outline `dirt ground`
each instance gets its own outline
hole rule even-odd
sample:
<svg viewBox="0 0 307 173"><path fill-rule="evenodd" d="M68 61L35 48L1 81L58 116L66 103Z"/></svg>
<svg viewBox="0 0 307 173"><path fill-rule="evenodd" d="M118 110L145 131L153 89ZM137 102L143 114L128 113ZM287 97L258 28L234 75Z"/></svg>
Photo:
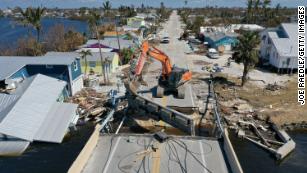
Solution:
<svg viewBox="0 0 307 173"><path fill-rule="evenodd" d="M271 91L253 84L254 83L248 82L245 87L240 87L240 79L231 77L221 74L215 76L215 89L219 96L219 100L223 101L227 101L237 99L245 100L252 106L256 113L258 117L261 117L278 125L288 125L293 123L298 124L307 122L307 105L301 107L297 101L297 85L295 76L291 76L291 79L285 83L285 85L280 89L276 91Z"/></svg>

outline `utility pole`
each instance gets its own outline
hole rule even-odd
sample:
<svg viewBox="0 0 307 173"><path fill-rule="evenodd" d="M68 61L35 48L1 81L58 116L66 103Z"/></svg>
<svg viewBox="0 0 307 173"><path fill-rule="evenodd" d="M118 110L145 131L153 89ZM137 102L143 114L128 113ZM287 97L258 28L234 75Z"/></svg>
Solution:
<svg viewBox="0 0 307 173"><path fill-rule="evenodd" d="M119 36L117 27L117 23L118 21L116 20L120 20L120 15L116 15L115 20L115 27L117 39L119 51L118 52L120 64L121 66L122 64L121 56L120 53L121 55L120 50L121 50Z"/></svg>

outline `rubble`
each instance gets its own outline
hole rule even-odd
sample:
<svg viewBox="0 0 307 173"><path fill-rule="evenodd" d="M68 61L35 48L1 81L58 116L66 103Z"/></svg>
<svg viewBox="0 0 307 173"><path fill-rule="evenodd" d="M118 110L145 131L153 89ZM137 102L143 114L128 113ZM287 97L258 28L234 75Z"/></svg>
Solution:
<svg viewBox="0 0 307 173"><path fill-rule="evenodd" d="M105 105L107 101L107 97L106 94L102 93L98 93L96 90L89 88L85 88L79 92L72 97L67 100L67 102L74 103L79 105L79 109L80 118L84 118L93 117L99 116L106 112L107 110L104 105Z"/></svg>
<svg viewBox="0 0 307 173"><path fill-rule="evenodd" d="M229 129L234 129L237 133L238 137L243 138L254 143L259 146L267 150L275 155L278 160L282 159L292 151L295 147L295 143L290 138L285 140L279 136L287 136L286 132L275 127L274 129L275 124L268 121L268 117L263 114L263 110L254 110L253 108L247 101L239 99L233 99L226 101L220 101L221 112L224 114L224 119ZM272 88L276 87L278 88L276 84ZM285 134L280 134L282 132Z"/></svg>
<svg viewBox="0 0 307 173"><path fill-rule="evenodd" d="M282 89L283 87L279 85L275 82L274 84L270 84L266 85L265 89L268 90L272 91L276 91Z"/></svg>

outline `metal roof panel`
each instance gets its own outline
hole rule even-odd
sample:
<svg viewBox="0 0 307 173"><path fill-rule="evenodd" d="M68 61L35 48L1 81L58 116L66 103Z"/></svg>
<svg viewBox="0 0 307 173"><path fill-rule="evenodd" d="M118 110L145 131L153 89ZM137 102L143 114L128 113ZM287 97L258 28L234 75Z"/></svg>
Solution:
<svg viewBox="0 0 307 173"><path fill-rule="evenodd" d="M34 77L32 82L28 88L19 99L14 106L8 113L5 117L0 124L0 133L1 133L16 137L26 140L32 141L40 126L46 118L49 111L52 106L56 101L63 89L66 85L66 82L53 78L43 75L39 74Z"/></svg>
<svg viewBox="0 0 307 173"><path fill-rule="evenodd" d="M43 123L41 125L38 131L35 136L34 140L37 141L52 142L57 143L61 143L73 118L76 116L76 112L78 105L69 103L63 103L55 102L49 111L47 116Z"/></svg>

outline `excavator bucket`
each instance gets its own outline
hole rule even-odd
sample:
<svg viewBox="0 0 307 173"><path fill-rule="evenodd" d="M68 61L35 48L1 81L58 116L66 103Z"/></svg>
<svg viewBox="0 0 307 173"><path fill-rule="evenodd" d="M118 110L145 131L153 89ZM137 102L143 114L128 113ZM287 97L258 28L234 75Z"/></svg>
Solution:
<svg viewBox="0 0 307 173"><path fill-rule="evenodd" d="M124 84L126 88L131 94L136 95L137 95L137 91L140 85L140 83L138 81L134 80L131 81L127 80L123 82L125 83Z"/></svg>

